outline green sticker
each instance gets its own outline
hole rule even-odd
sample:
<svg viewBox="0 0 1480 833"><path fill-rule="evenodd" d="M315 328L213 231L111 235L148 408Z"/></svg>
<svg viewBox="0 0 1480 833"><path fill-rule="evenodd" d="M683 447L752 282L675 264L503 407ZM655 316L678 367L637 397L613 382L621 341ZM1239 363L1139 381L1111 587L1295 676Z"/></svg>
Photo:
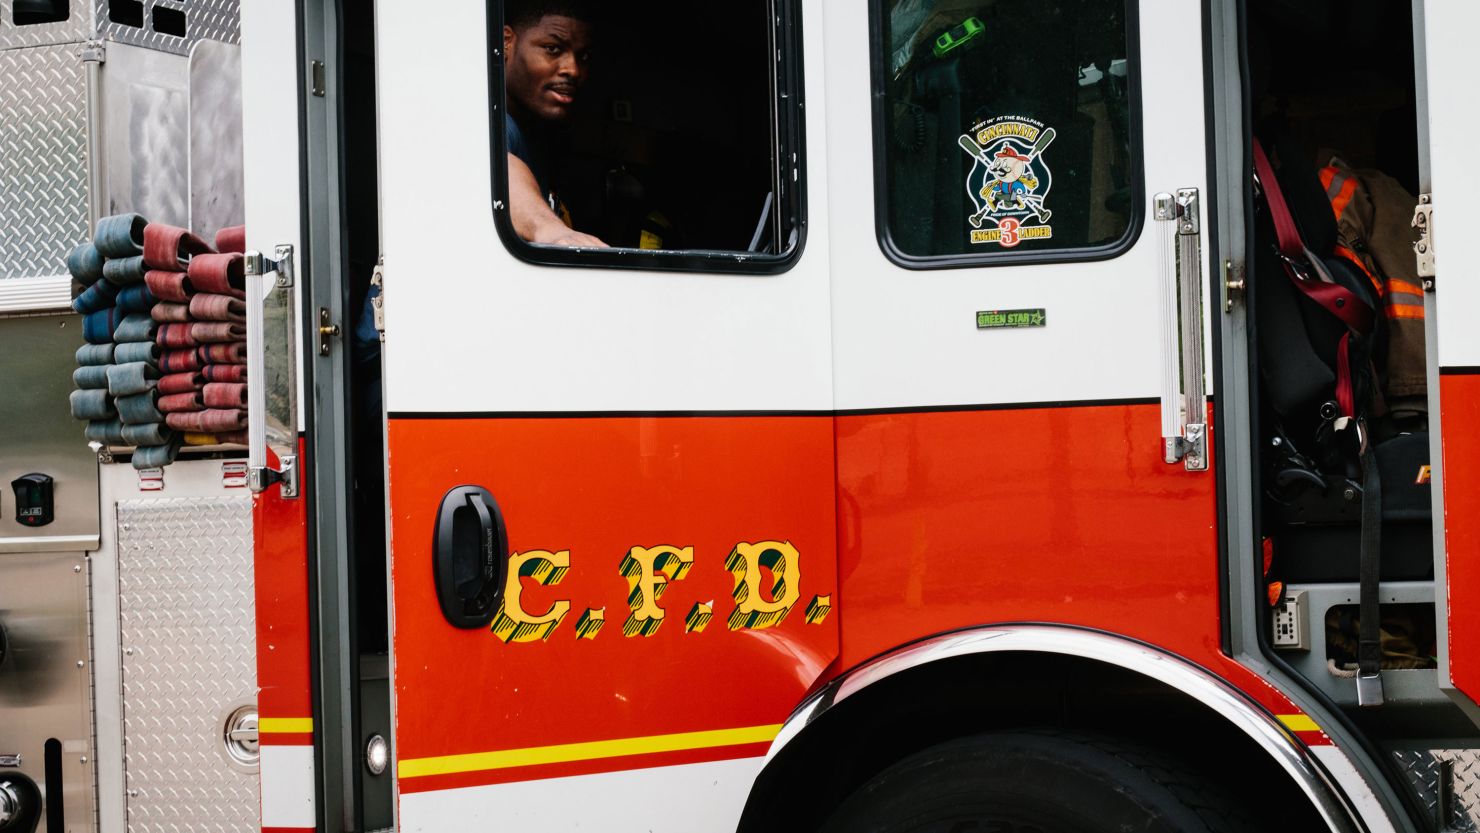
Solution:
<svg viewBox="0 0 1480 833"><path fill-rule="evenodd" d="M977 312L977 329L983 329L1025 328L1040 327L1046 326L1046 310L1042 308L1030 309L982 311Z"/></svg>

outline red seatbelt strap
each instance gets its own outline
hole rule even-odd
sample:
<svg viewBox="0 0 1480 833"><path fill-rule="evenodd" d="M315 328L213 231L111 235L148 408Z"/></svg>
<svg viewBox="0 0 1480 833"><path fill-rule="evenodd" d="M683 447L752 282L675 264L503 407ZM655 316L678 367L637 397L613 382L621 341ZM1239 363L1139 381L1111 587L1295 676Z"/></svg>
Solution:
<svg viewBox="0 0 1480 833"><path fill-rule="evenodd" d="M1284 261L1284 267L1293 284L1305 295L1359 334L1366 334L1372 329L1373 309L1346 288L1328 280L1305 279L1295 265L1302 262L1319 275L1323 271L1315 256L1306 248L1283 195L1271 165L1257 137L1252 141L1256 177L1268 204L1278 240L1278 249Z"/></svg>
<svg viewBox="0 0 1480 833"><path fill-rule="evenodd" d="M1336 375L1336 392L1337 402L1342 416L1350 417L1355 415L1355 401L1350 364L1349 349L1350 333L1345 333L1338 344Z"/></svg>

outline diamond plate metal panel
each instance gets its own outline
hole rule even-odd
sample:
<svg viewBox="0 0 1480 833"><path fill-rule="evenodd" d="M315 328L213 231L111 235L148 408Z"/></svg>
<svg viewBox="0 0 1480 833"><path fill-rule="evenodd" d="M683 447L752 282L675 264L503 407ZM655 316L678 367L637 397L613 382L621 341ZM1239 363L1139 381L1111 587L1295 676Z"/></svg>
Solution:
<svg viewBox="0 0 1480 833"><path fill-rule="evenodd" d="M14 24L13 9L15 0L0 0L0 49L31 47L80 42L91 38L95 30L92 7L84 0L72 0L69 19L60 22L19 26Z"/></svg>
<svg viewBox="0 0 1480 833"><path fill-rule="evenodd" d="M1435 750L1406 750L1393 752L1395 760L1400 764L1420 798L1442 830L1460 833L1473 833L1480 830L1480 750L1468 749L1439 749ZM1449 786L1448 808L1441 808L1441 790L1447 777ZM1440 818L1442 810L1447 810L1447 818Z"/></svg>
<svg viewBox="0 0 1480 833"><path fill-rule="evenodd" d="M123 676L126 802L129 833L173 833L183 830L228 833L256 833L259 818L258 775L231 767L222 751L226 717L237 706L255 699L256 683L250 498L244 496L120 501L117 506L120 619Z"/></svg>
<svg viewBox="0 0 1480 833"><path fill-rule="evenodd" d="M75 44L0 51L0 231L0 279L66 275L65 255L77 243L88 238L88 184L85 73Z"/></svg>
<svg viewBox="0 0 1480 833"><path fill-rule="evenodd" d="M95 0L95 6L102 36L109 40L179 54L188 54L195 43L201 40L213 40L228 43L239 43L239 0L145 0L146 11L142 28L116 23L109 20L108 10L109 0ZM182 38L154 31L154 8L163 8L183 11L186 19L186 36Z"/></svg>

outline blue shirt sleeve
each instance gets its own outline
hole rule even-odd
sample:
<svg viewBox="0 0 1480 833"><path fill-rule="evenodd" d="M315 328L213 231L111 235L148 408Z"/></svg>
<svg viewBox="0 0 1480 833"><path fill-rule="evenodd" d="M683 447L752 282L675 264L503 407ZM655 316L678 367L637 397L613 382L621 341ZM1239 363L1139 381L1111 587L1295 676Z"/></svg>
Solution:
<svg viewBox="0 0 1480 833"><path fill-rule="evenodd" d="M544 162L544 155L531 147L524 133L512 115L506 113L505 121L506 129L506 146L509 153L517 157L529 167L541 191L548 199L551 192L551 185L547 180L547 173Z"/></svg>
<svg viewBox="0 0 1480 833"><path fill-rule="evenodd" d="M506 113L505 121L506 131L506 143L508 152L519 158L527 164L531 163L529 149L523 134L514 118Z"/></svg>

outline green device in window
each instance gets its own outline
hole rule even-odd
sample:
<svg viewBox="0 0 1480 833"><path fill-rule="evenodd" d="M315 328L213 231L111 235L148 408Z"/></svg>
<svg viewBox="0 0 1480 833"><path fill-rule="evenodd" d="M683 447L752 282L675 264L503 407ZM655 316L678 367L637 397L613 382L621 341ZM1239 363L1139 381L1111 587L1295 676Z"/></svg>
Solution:
<svg viewBox="0 0 1480 833"><path fill-rule="evenodd" d="M986 28L978 17L970 17L963 22L938 36L934 42L933 53L938 58L943 57L948 53L969 43L982 35Z"/></svg>

